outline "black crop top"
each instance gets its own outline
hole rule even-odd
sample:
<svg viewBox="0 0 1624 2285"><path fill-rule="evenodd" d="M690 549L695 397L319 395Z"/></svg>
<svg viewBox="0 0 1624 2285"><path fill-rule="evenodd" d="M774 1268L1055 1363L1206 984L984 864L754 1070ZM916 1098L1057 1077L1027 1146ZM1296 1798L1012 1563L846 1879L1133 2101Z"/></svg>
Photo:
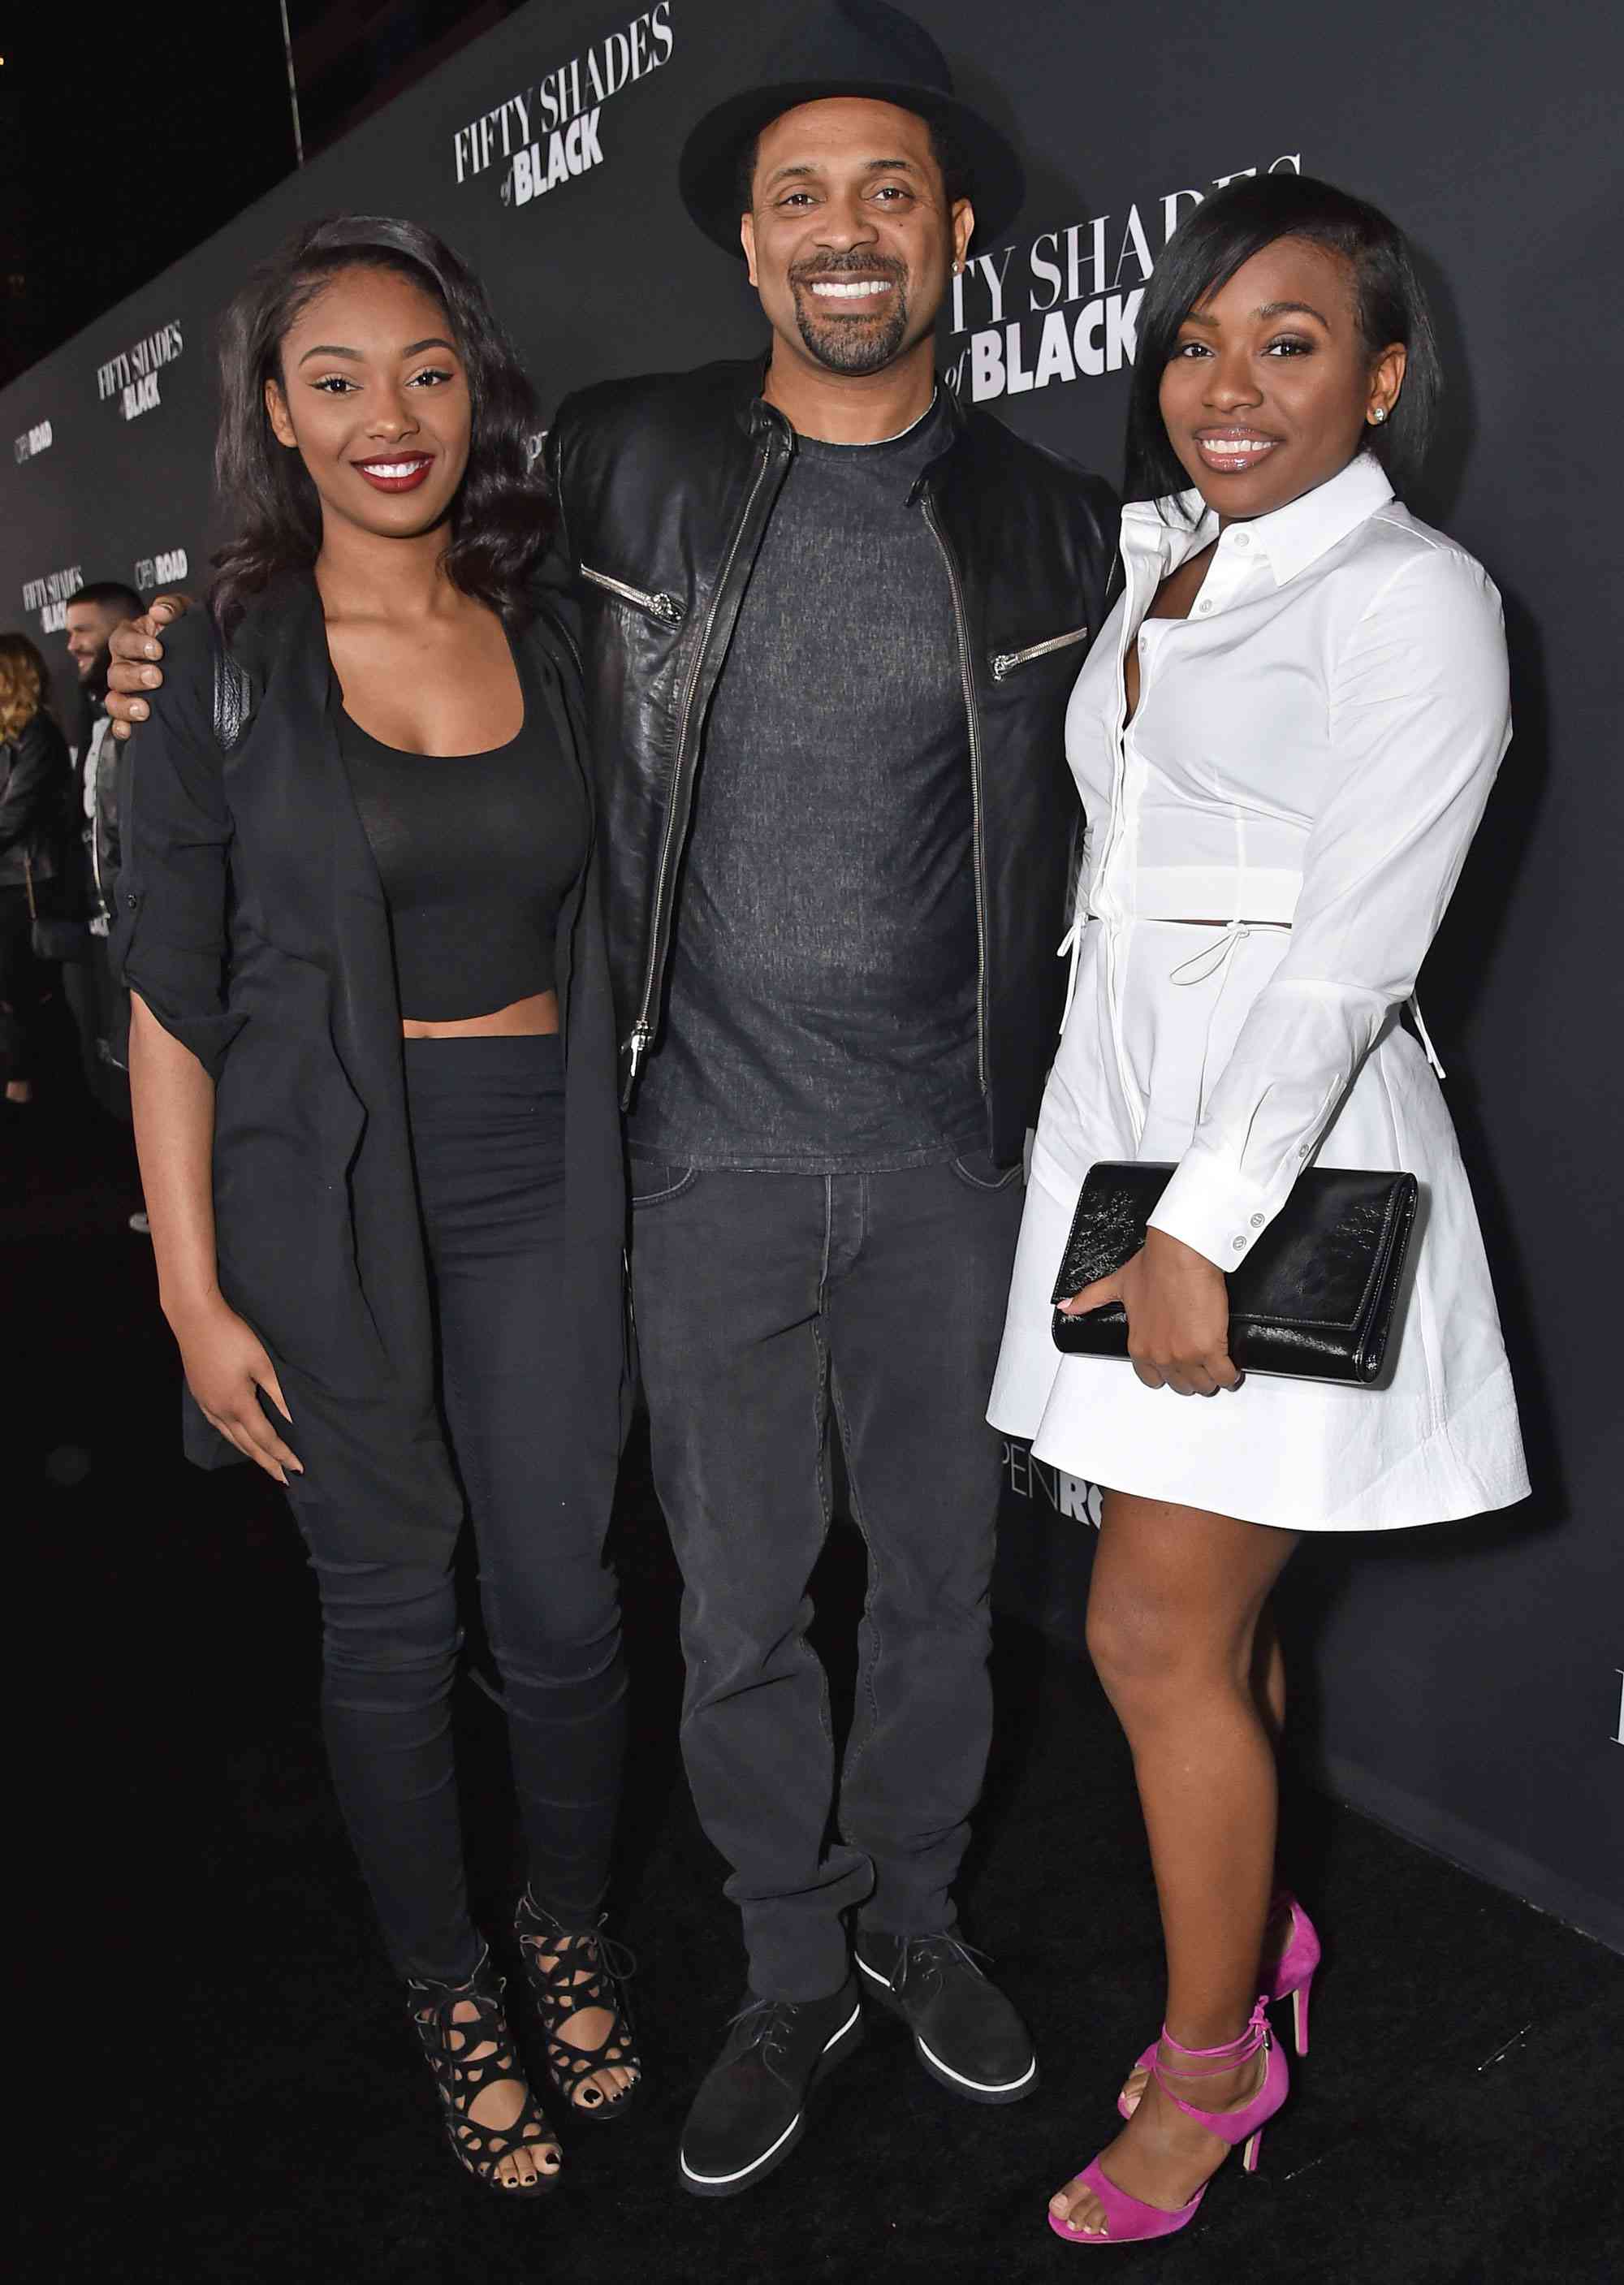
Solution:
<svg viewBox="0 0 1624 2285"><path fill-rule="evenodd" d="M559 910L586 860L588 825L584 795L571 759L561 750L550 713L524 663L520 664L526 715L518 736L499 749L469 756L429 757L383 745L338 708L339 742L360 815L381 877L391 924L401 1013L409 1020L447 1023L486 1014L555 986L554 942Z"/></svg>

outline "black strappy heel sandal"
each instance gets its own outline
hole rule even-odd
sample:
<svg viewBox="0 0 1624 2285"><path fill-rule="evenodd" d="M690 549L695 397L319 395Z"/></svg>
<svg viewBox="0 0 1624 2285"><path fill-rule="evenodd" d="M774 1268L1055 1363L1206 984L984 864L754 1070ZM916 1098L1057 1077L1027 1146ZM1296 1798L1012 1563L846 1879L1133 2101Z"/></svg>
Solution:
<svg viewBox="0 0 1624 2285"><path fill-rule="evenodd" d="M587 1929L570 1929L534 1902L527 1890L520 1900L514 1923L527 1979L546 2042L547 2070L574 2116L599 2124L623 2116L640 2087L643 2068L633 2040L630 2012L623 1985L637 1967L633 1954L603 1933L601 1924ZM592 2007L608 2010L613 2019L603 2040L591 2049L576 2046L560 2037L562 2025L574 2015ZM594 2071L617 2067L638 2074L619 2095L608 2096L585 2084ZM544 1957L553 1960L551 1968L542 1966Z"/></svg>
<svg viewBox="0 0 1624 2285"><path fill-rule="evenodd" d="M492 1970L487 1949L467 1983L453 1985L409 1979L410 2013L437 2088L447 2139L459 2163L477 2183L498 2195L514 2198L531 2198L554 2190L561 2175L561 2163L546 2171L540 2167L541 2150L550 2148L562 2160L557 2136L527 2085L523 2107L510 2125L498 2128L480 2124L468 2114L481 2093L503 2080L524 2083L524 2075L503 2010L504 1981ZM537 2170L529 2182L505 2179L498 2171L502 2160L522 2148L534 2153ZM454 2010L467 2003L477 2011L470 2020L455 2020ZM490 2052L473 2059L477 2049L489 2046Z"/></svg>

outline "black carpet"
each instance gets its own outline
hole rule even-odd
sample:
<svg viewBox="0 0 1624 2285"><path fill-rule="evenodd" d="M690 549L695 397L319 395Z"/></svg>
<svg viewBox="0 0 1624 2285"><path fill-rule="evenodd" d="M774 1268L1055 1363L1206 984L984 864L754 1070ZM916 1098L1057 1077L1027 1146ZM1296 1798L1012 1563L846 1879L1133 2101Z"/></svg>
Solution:
<svg viewBox="0 0 1624 2285"><path fill-rule="evenodd" d="M650 2080L635 2113L612 2128L566 2127L568 2184L545 2205L503 2210L454 2169L339 1825L317 1737L315 1597L279 1494L247 1468L206 1478L178 1459L176 1364L156 1307L149 1247L124 1227L136 1191L122 1138L69 1095L4 1120L4 1246L11 1534L25 1570L11 1622L25 1733L11 1841L22 1991L12 2020L12 2151L29 2281L344 2281L344 2285L499 2285L510 2276L618 2285L742 2285L742 2280L1061 2280L1098 2264L1188 2285L1479 2285L1624 2275L1624 1966L1602 1948L1298 1786L1288 1788L1286 1867L1327 1941L1310 2053L1252 2180L1227 2166L1188 2234L1145 2250L1067 2248L1045 2227L1046 2195L1110 2135L1118 2075L1156 2030L1160 1998L1153 1898L1125 1748L1087 1666L1008 1621L997 1639L1000 1738L964 1895L965 1925L1037 2030L1044 2078L1032 2101L1002 2110L959 2104L919 2070L899 2026L871 2016L867 2042L816 2100L816 2126L789 2164L749 2195L711 2204L679 2190L673 2154L682 2113L744 1981L719 1861L698 1833L675 1754L674 1573L638 1441L628 1457L617 1533L636 1681L636 1739L619 1922L642 1964L634 1987ZM476 1891L488 1925L503 1924L514 1881L501 1718L472 1681L462 1704ZM860 1588L861 1547L837 1535L816 1584L832 1666Z"/></svg>

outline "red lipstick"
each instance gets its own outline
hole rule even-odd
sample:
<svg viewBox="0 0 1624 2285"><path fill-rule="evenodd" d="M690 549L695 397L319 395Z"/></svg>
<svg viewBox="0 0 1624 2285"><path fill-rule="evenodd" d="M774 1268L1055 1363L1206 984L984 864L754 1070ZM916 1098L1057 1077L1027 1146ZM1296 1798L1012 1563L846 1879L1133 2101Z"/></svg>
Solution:
<svg viewBox="0 0 1624 2285"><path fill-rule="evenodd" d="M417 488L425 480L434 463L434 455L412 452L375 456L371 459L351 463L374 488L388 492L403 492Z"/></svg>

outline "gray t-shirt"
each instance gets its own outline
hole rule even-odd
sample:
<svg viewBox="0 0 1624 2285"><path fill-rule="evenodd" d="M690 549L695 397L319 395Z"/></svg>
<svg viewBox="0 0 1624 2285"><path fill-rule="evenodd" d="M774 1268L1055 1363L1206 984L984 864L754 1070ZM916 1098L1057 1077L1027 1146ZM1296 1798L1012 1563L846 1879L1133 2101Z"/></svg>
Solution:
<svg viewBox="0 0 1624 2285"><path fill-rule="evenodd" d="M635 1151L712 1168L870 1171L937 1162L984 1140L977 1049L977 949L971 771L960 654L945 559L911 489L952 435L941 402L911 429L886 444L847 448L800 437L750 577L706 727L691 831L679 885L664 1029L644 1074L631 1129Z"/></svg>

